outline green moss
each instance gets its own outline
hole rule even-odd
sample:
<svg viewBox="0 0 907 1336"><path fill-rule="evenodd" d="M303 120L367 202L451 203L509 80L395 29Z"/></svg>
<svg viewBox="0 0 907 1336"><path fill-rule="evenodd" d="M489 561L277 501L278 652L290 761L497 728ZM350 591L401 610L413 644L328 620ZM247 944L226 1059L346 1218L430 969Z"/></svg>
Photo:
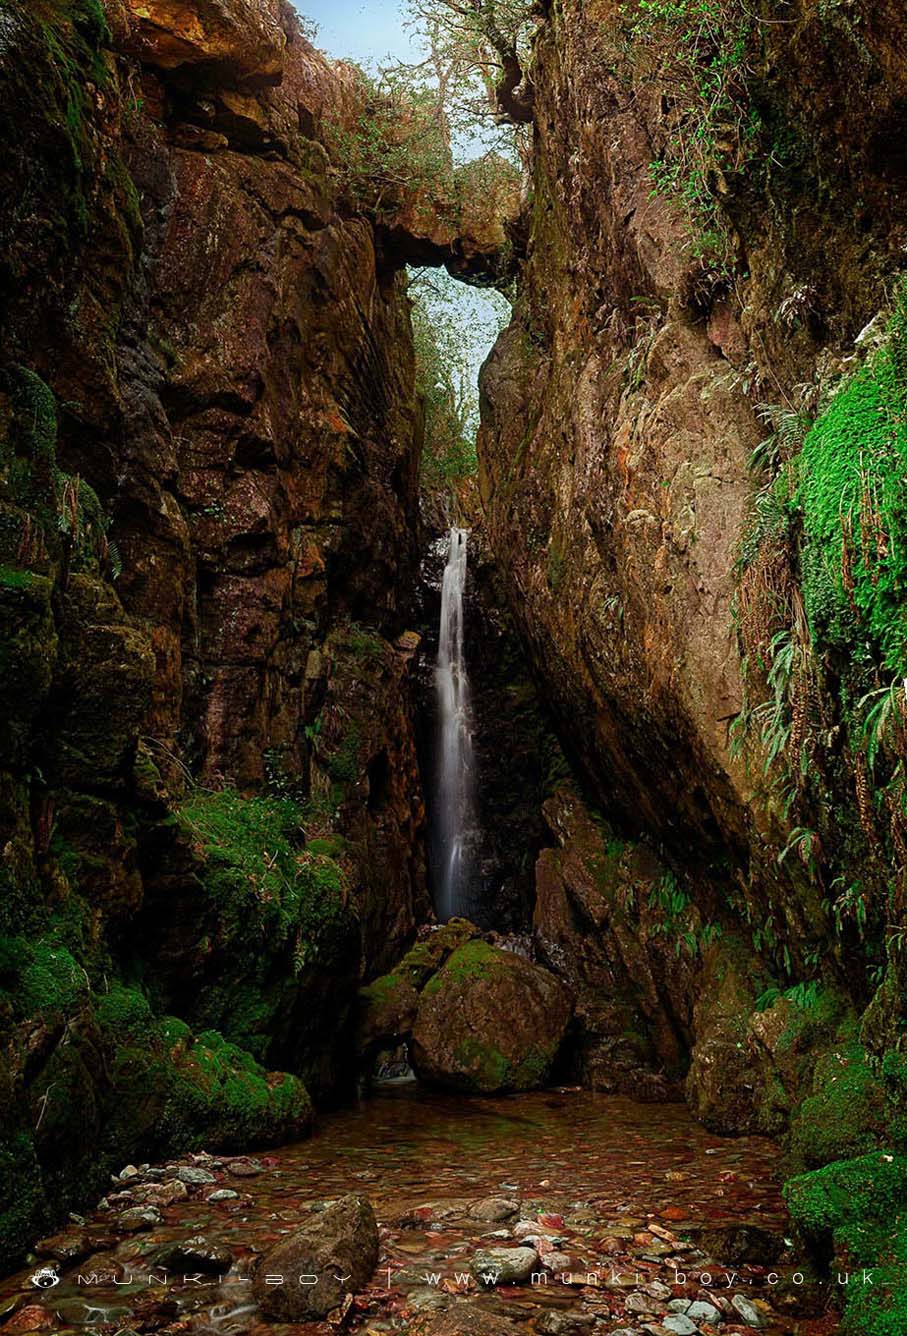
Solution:
<svg viewBox="0 0 907 1336"><path fill-rule="evenodd" d="M502 967L499 951L481 940L475 940L458 947L450 956L441 970L429 980L424 989L425 996L430 997L442 991L452 984L492 977L495 973L499 973Z"/></svg>
<svg viewBox="0 0 907 1336"><path fill-rule="evenodd" d="M461 918L452 918L445 924L433 931L421 941L413 945L395 968L395 973L401 975L417 990L421 990L431 976L439 970L447 958L458 948L475 936L476 929L469 921Z"/></svg>
<svg viewBox="0 0 907 1336"><path fill-rule="evenodd" d="M357 953L358 928L345 896L343 870L335 858L304 842L302 810L290 799L269 797L244 798L231 790L193 793L181 807L176 821L195 838L204 860L199 915L209 926L222 964L214 981L200 989L189 1018L222 1031L231 1039L264 1058L277 1031L284 1031L301 990L325 976L343 978L350 972L350 957Z"/></svg>
<svg viewBox="0 0 907 1336"><path fill-rule="evenodd" d="M241 1148L252 1144L273 1143L296 1132L311 1120L311 1104L302 1082L286 1073L270 1086L265 1072L248 1053L230 1043L215 1031L201 1033L190 1046L186 1039L176 1039L159 1071L164 1083L165 1097L161 1114L161 1130L169 1145L195 1150L205 1144Z"/></svg>
<svg viewBox="0 0 907 1336"><path fill-rule="evenodd" d="M383 1004L396 993L402 990L408 990L411 986L406 979L397 973L390 973L376 979L360 990L360 999L365 1005L376 1004Z"/></svg>
<svg viewBox="0 0 907 1336"><path fill-rule="evenodd" d="M902 1330L907 1314L907 1157L880 1152L840 1162L790 1180L783 1191L795 1226L821 1257L835 1259L842 1270L850 1266L871 1269L872 1284L852 1283L848 1286L841 1330L851 1336L892 1336Z"/></svg>
<svg viewBox="0 0 907 1336"><path fill-rule="evenodd" d="M0 938L0 998L6 992L11 1003L14 1015L20 1018L30 1017L45 1010L56 1009L68 1011L87 993L88 983L85 972L66 948L51 935L32 942L22 937Z"/></svg>
<svg viewBox="0 0 907 1336"><path fill-rule="evenodd" d="M510 1082L510 1063L504 1054L492 1044L483 1044L478 1038L469 1038L456 1047L454 1059L459 1069L469 1072L475 1083L477 1089L488 1091L507 1088Z"/></svg>
<svg viewBox="0 0 907 1336"><path fill-rule="evenodd" d="M178 819L198 840L207 860L204 887L222 912L229 935L249 938L253 950L257 939L266 939L272 946L293 939L301 963L331 951L333 930L348 918L342 900L343 871L335 859L302 844L302 812L291 800L266 797L244 798L230 789L219 792L196 792L181 806Z"/></svg>
<svg viewBox="0 0 907 1336"><path fill-rule="evenodd" d="M814 1094L802 1102L791 1130L791 1150L796 1162L810 1168L817 1168L832 1161L861 1155L877 1146L885 1134L886 1118L886 1093L877 1073L870 1068L865 1051L856 1041L835 1048L817 1063L813 1085Z"/></svg>
<svg viewBox="0 0 907 1336"><path fill-rule="evenodd" d="M812 1239L844 1233L854 1260L861 1265L870 1260L869 1251L874 1244L873 1226L877 1221L894 1219L907 1201L907 1157L878 1151L863 1156L837 1162L789 1180L784 1186L784 1196L793 1221L805 1236ZM860 1243L861 1230L868 1242L868 1247Z"/></svg>
<svg viewBox="0 0 907 1336"><path fill-rule="evenodd" d="M140 991L115 983L107 993L98 998L95 1005L95 1013L99 1024L117 1040L138 1036L147 1032L153 1023L152 1011L146 997Z"/></svg>
<svg viewBox="0 0 907 1336"><path fill-rule="evenodd" d="M329 776L340 786L348 785L356 780L360 773L360 754L362 735L357 725L353 724L345 732L328 760L327 769Z"/></svg>
<svg viewBox="0 0 907 1336"><path fill-rule="evenodd" d="M853 1282L848 1290L848 1299L840 1329L844 1336L898 1336L907 1330L907 1222L902 1215L879 1249L872 1271L872 1285Z"/></svg>
<svg viewBox="0 0 907 1336"><path fill-rule="evenodd" d="M195 1036L177 1017L151 1021L118 1048L110 1071L116 1106L107 1134L114 1144L149 1153L181 1153L202 1148L243 1149L256 1144L271 1144L303 1134L312 1119L311 1103L301 1080L287 1073L269 1075L250 1054L211 1030Z"/></svg>
<svg viewBox="0 0 907 1336"><path fill-rule="evenodd" d="M0 586L9 589L14 589L30 590L42 583L42 578L27 570L17 569L0 564Z"/></svg>
<svg viewBox="0 0 907 1336"><path fill-rule="evenodd" d="M369 629L358 624L352 624L343 636L343 640L353 654L359 657L372 662L380 662L386 657L389 647L381 637Z"/></svg>

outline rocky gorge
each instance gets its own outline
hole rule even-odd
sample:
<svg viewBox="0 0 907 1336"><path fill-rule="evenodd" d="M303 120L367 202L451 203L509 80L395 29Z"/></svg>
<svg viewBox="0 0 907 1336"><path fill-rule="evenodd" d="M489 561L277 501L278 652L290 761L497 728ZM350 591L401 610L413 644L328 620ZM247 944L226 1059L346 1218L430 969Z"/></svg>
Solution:
<svg viewBox="0 0 907 1336"><path fill-rule="evenodd" d="M351 170L357 134L384 113L360 73L319 53L287 0L2 0L0 16L0 884L0 1256L5 1270L51 1263L63 1287L43 1295L18 1271L2 1289L0 1331L354 1330L497 1334L788 1332L898 1336L907 1321L904 884L907 873L907 648L905 168L907 19L884 0L551 1L533 10L527 68L497 94L532 136L522 181L443 161L440 180ZM482 915L437 924L433 910L430 678L438 607L424 553L445 535L420 467L428 420L417 387L407 265L506 290L513 312L482 370L477 476L453 500L471 543L465 635L480 789ZM249 1282L248 1303L143 1291L128 1307L82 1305L73 1270L95 1256L114 1274L140 1263ZM580 1126L608 1158L607 1174L546 1167L518 1138L521 1119L554 1162ZM331 1273L305 1310L265 1280L270 1268ZM353 1095L412 1063L426 1105ZM426 1268L461 1258L449 1287L399 1278L408 1245ZM545 1260L571 1280L569 1305L543 1303L530 1279ZM393 1159L394 1124L406 1122L427 1166L410 1181ZM728 1290L676 1278L689 1263L743 1277ZM634 1270L631 1287L597 1275L609 1257ZM617 1153L639 1135L636 1176L621 1171Z"/></svg>

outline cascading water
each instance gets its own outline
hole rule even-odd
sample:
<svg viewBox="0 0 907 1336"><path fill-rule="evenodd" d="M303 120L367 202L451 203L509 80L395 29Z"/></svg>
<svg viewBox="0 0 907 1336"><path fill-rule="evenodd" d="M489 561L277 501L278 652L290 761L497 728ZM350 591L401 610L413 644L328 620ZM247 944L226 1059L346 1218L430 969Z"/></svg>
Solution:
<svg viewBox="0 0 907 1336"><path fill-rule="evenodd" d="M474 796L473 724L471 715L469 686L464 653L464 600L467 566L467 531L454 527L450 529L448 557L443 577L438 652L435 674L439 736L434 827L438 916L445 920L455 915L470 915L476 898L475 847L477 827Z"/></svg>

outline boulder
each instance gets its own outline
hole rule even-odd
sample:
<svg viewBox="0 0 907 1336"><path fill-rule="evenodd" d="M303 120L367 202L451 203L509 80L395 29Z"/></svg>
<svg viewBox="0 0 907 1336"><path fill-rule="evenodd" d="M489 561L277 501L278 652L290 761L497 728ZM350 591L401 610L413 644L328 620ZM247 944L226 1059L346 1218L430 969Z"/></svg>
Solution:
<svg viewBox="0 0 907 1336"><path fill-rule="evenodd" d="M417 1075L427 1082L466 1092L489 1093L539 1088L547 1079L572 1014L572 999L562 983L548 972L515 955L474 940L457 949L422 991L412 1037L412 1062Z"/></svg>
<svg viewBox="0 0 907 1336"><path fill-rule="evenodd" d="M281 1322L298 1322L322 1319L342 1302L346 1294L356 1291L368 1281L377 1265L379 1249L377 1225L371 1203L364 1197L348 1194L312 1216L305 1226L281 1241L261 1259L253 1280L253 1294L265 1316Z"/></svg>
<svg viewBox="0 0 907 1336"><path fill-rule="evenodd" d="M417 1014L420 991L455 950L475 938L478 931L467 919L453 918L443 925L434 927L412 946L391 972L378 977L359 991L356 1040L358 1052L364 1056L373 1055L379 1047L392 1046L411 1031Z"/></svg>

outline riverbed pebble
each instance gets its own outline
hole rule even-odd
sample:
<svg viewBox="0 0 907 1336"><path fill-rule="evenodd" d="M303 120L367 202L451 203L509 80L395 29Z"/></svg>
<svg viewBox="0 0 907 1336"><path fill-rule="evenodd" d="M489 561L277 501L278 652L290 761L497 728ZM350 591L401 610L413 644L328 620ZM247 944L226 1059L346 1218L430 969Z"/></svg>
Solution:
<svg viewBox="0 0 907 1336"><path fill-rule="evenodd" d="M529 1279L533 1271L539 1269L539 1254L533 1247L481 1249L474 1254L471 1267L472 1273L481 1286L488 1288L498 1285L519 1284Z"/></svg>
<svg viewBox="0 0 907 1336"><path fill-rule="evenodd" d="M658 1311L658 1302L649 1296L639 1291L635 1291L627 1296L624 1305L626 1312L644 1315L653 1314Z"/></svg>
<svg viewBox="0 0 907 1336"><path fill-rule="evenodd" d="M471 1218L492 1223L496 1223L510 1218L519 1212L519 1203L517 1199L506 1197L488 1197L474 1204L470 1211Z"/></svg>
<svg viewBox="0 0 907 1336"><path fill-rule="evenodd" d="M675 1336L694 1336L698 1331L696 1324L688 1316L678 1313L672 1313L663 1318L662 1325L669 1331L675 1333Z"/></svg>
<svg viewBox="0 0 907 1336"><path fill-rule="evenodd" d="M760 1328L764 1325L762 1316L752 1303L742 1295L734 1295L731 1301L734 1309L746 1325L755 1328Z"/></svg>
<svg viewBox="0 0 907 1336"><path fill-rule="evenodd" d="M120 1233L132 1233L154 1228L162 1222L161 1213L155 1207L147 1206L140 1207L136 1206L122 1211L115 1217L114 1228Z"/></svg>
<svg viewBox="0 0 907 1336"><path fill-rule="evenodd" d="M721 1312L715 1305L709 1302L700 1300L674 1299L668 1303L669 1310L684 1315L694 1322L707 1322L713 1324L721 1320Z"/></svg>
<svg viewBox="0 0 907 1336"><path fill-rule="evenodd" d="M206 1185L215 1183L217 1179L209 1170L195 1166L181 1165L176 1170L175 1177L184 1183L190 1185Z"/></svg>
<svg viewBox="0 0 907 1336"><path fill-rule="evenodd" d="M189 1272L199 1271L208 1274L222 1274L229 1270L234 1260L232 1252L225 1246L211 1241L204 1236L198 1235L181 1242L174 1246L167 1256L168 1265L174 1270Z"/></svg>

